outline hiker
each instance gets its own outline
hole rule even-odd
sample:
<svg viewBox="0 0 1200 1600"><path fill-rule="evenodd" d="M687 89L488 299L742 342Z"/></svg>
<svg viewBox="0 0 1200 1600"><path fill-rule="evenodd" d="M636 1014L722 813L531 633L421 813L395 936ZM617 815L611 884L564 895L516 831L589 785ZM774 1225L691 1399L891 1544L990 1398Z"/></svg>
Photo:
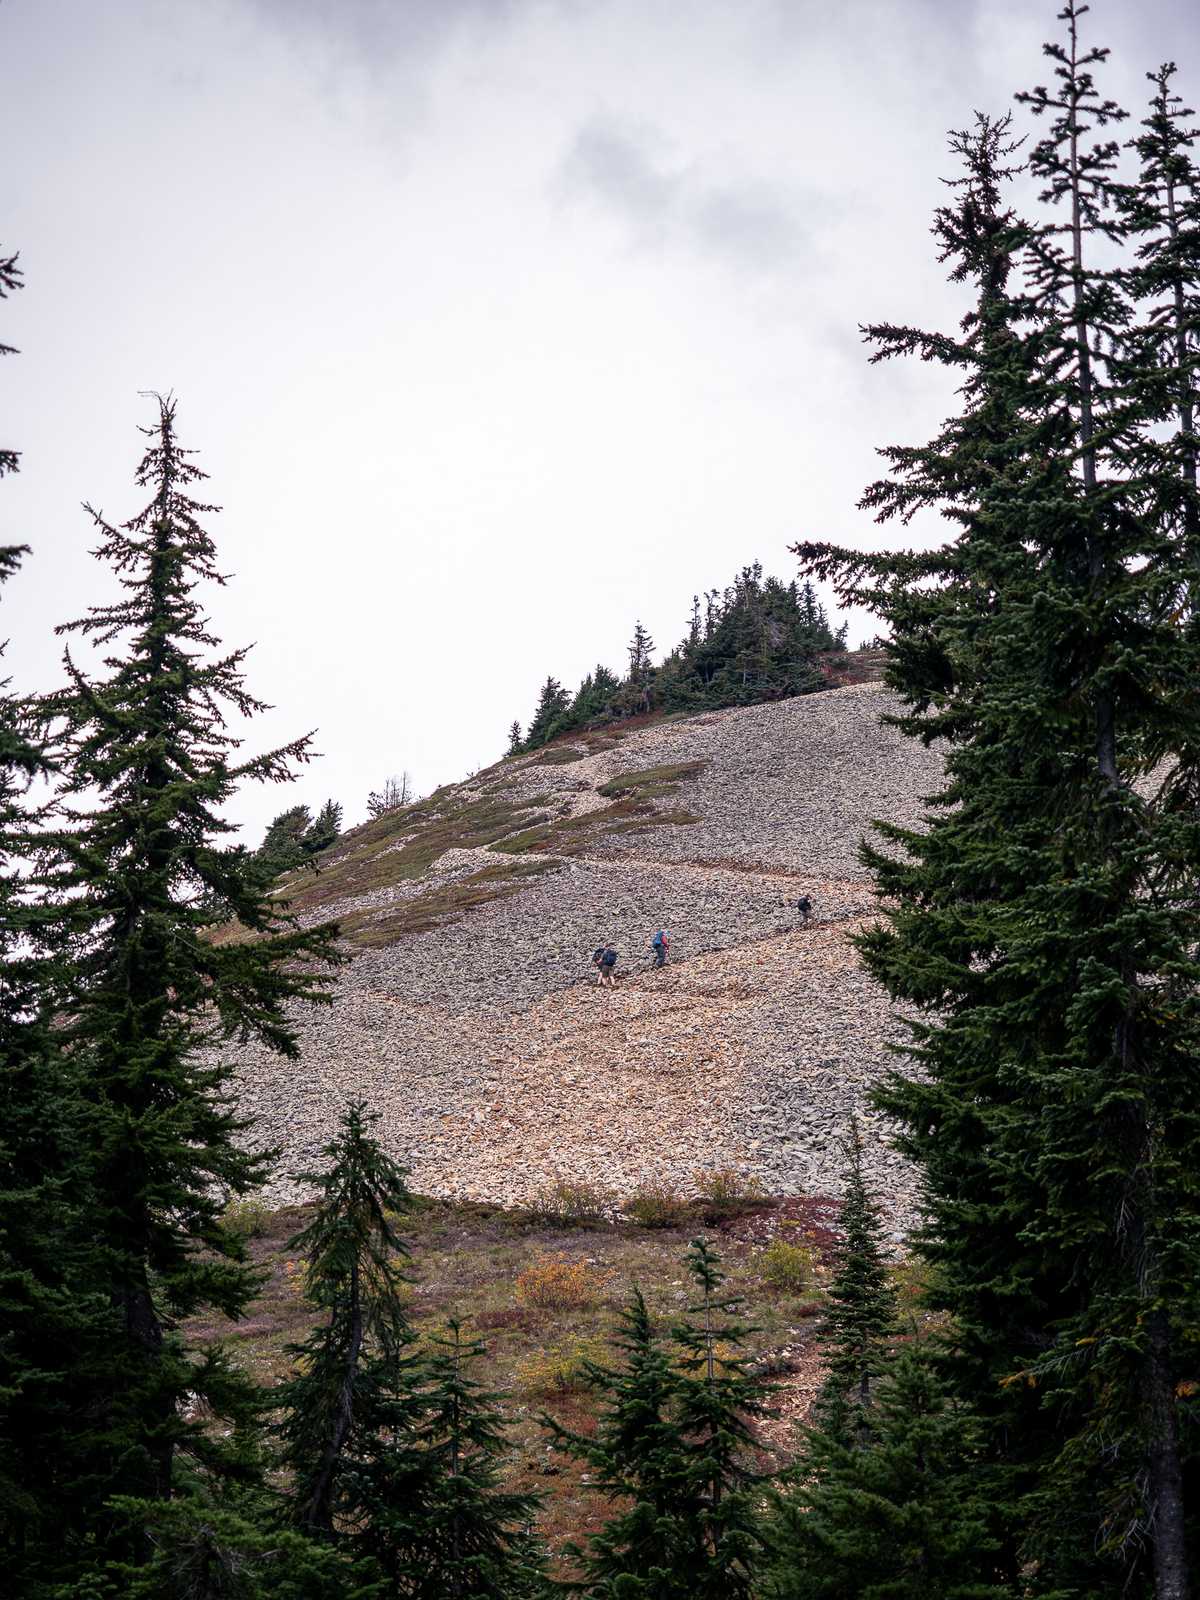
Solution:
<svg viewBox="0 0 1200 1600"><path fill-rule="evenodd" d="M812 902L810 897L806 895L802 895L797 902L797 908L800 914L802 921L802 926L806 926L811 922Z"/></svg>
<svg viewBox="0 0 1200 1600"><path fill-rule="evenodd" d="M607 944L595 950L592 961L598 972L597 986L615 987L615 968L618 958L617 952L611 944Z"/></svg>
<svg viewBox="0 0 1200 1600"><path fill-rule="evenodd" d="M668 933L662 929L658 929L652 939L651 946L654 953L653 967L660 968L665 966L670 942Z"/></svg>

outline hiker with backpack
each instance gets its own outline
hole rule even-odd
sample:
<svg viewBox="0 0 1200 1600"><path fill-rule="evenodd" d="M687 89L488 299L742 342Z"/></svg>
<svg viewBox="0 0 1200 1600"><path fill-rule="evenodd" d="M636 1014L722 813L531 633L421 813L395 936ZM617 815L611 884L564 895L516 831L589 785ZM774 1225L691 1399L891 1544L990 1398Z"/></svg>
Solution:
<svg viewBox="0 0 1200 1600"><path fill-rule="evenodd" d="M811 898L807 895L802 895L798 900L796 904L802 920L801 925L808 926L811 920L812 906Z"/></svg>
<svg viewBox="0 0 1200 1600"><path fill-rule="evenodd" d="M597 948L593 955L592 962L598 973L597 986L615 987L615 966L619 956L611 943Z"/></svg>
<svg viewBox="0 0 1200 1600"><path fill-rule="evenodd" d="M650 944L654 955L653 966L656 968L665 967L670 941L668 933L662 929L657 929Z"/></svg>

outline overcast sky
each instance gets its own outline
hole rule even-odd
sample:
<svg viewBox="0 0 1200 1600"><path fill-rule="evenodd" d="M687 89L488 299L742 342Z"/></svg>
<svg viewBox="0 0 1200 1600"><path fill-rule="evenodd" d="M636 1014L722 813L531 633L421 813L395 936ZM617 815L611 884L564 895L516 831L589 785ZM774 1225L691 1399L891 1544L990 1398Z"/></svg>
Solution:
<svg viewBox="0 0 1200 1600"><path fill-rule="evenodd" d="M317 727L324 758L292 792L247 793L236 808L250 843L284 803L335 796L358 821L369 789L407 766L423 791L496 759L550 671L572 688L598 658L619 668L636 617L665 648L683 633L692 597L754 559L790 578L789 544L802 537L881 542L856 503L882 443L924 438L950 403L941 375L920 365L868 368L856 328L869 318L944 324L959 311L929 245L947 132L1047 76L1039 43L1055 29L1053 0L0 0L0 69L6 120L0 247L20 250L28 287L0 307L0 340L22 349L0 367L0 434L24 453L21 475L0 485L0 538L34 547L0 614L11 673L23 689L57 683L61 646L51 629L113 591L95 561L83 499L121 520L140 507L132 476L151 408L138 391L175 390L181 441L200 450L228 587L212 599L216 627L229 645L254 641L249 685L276 708L252 732L256 745ZM1105 89L1141 109L1144 71L1172 57L1193 104L1200 100L1200 9L1189 0L1095 0L1095 36L1115 47Z"/></svg>

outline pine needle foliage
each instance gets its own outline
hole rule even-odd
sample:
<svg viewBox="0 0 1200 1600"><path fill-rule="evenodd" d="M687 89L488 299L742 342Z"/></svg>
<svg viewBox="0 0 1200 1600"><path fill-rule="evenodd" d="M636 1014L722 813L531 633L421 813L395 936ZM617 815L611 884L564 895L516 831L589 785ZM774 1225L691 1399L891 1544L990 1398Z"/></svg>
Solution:
<svg viewBox="0 0 1200 1600"><path fill-rule="evenodd" d="M406 1600L516 1600L550 1593L542 1551L531 1529L538 1497L504 1490L500 1480L507 1445L497 1397L483 1387L470 1371L486 1352L480 1342L464 1339L460 1323L451 1319L444 1336L436 1337L422 1354L411 1424L407 1430L384 1429L367 1447L355 1479L360 1531L353 1547L371 1555L386 1578L385 1594Z"/></svg>
<svg viewBox="0 0 1200 1600"><path fill-rule="evenodd" d="M809 1431L789 1488L776 1492L769 1528L770 1559L762 1590L763 1600L971 1600L1014 1600L1021 1591L999 1579L998 1543L991 1528L986 1474L975 1428L950 1399L930 1362L911 1349L898 1357L876 1389L871 1434L865 1445L849 1442L824 1428Z"/></svg>
<svg viewBox="0 0 1200 1600"><path fill-rule="evenodd" d="M856 1118L843 1145L845 1164L844 1194L840 1216L841 1237L837 1246L824 1319L817 1336L823 1346L827 1376L822 1401L832 1417L835 1412L848 1435L860 1437L869 1427L873 1382L884 1369L898 1330L896 1298L885 1261L879 1209L868 1190L863 1170L863 1140Z"/></svg>
<svg viewBox="0 0 1200 1600"><path fill-rule="evenodd" d="M309 754L307 738L259 757L239 758L224 718L263 709L243 685L244 650L222 655L200 607L199 585L222 581L201 517L212 510L187 492L203 475L176 441L174 401L160 398L136 481L152 495L144 509L120 528L91 511L101 541L95 554L116 571L122 596L60 629L106 648L102 676L92 680L67 652L68 687L43 703L61 777L58 818L39 838L39 888L71 928L66 977L47 1001L55 1010L55 1045L79 1077L86 1155L75 1171L87 1192L91 1288L112 1308L117 1328L108 1368L88 1374L93 1396L75 1421L94 1453L99 1491L88 1513L101 1543L112 1523L101 1502L114 1493L163 1500L172 1494L179 1449L209 1470L246 1471L239 1431L257 1412L254 1388L220 1378L218 1398L232 1427L228 1448L187 1414L216 1365L189 1355L175 1332L179 1320L207 1306L237 1318L252 1299L258 1276L245 1264L243 1242L221 1223L226 1203L259 1184L267 1159L243 1148L223 1048L231 1039L255 1037L287 1058L299 1053L286 1004L325 997L319 966L334 960L331 929L299 930L266 895L245 851L222 842L232 828L220 810L243 780L285 781ZM241 944L216 945L204 931L214 900L258 937Z"/></svg>
<svg viewBox="0 0 1200 1600"><path fill-rule="evenodd" d="M578 1434L548 1421L556 1447L587 1463L596 1486L614 1501L627 1503L585 1547L572 1550L585 1576L569 1586L576 1593L612 1600L682 1600L685 1596L732 1597L751 1594L760 1550L759 1478L749 1464L754 1447L753 1420L767 1409L764 1381L750 1371L739 1349L750 1330L735 1319L739 1301L719 1296L723 1276L718 1259L704 1240L696 1240L689 1251L686 1265L701 1296L688 1321L673 1326L669 1344L655 1332L643 1298L636 1288L624 1310L617 1347L624 1359L616 1368L587 1363L588 1383L604 1402L594 1435Z"/></svg>
<svg viewBox="0 0 1200 1600"><path fill-rule="evenodd" d="M405 1170L382 1149L370 1130L379 1117L360 1102L345 1109L337 1134L324 1150L327 1168L300 1176L320 1192L315 1216L288 1244L304 1255L304 1296L324 1317L301 1344L289 1348L297 1363L295 1375L276 1392L282 1414L276 1430L282 1444L281 1460L292 1476L293 1520L303 1532L333 1540L336 1527L354 1527L362 1518L353 1469L369 1456L380 1428L406 1429L414 1413L414 1338L404 1306L407 1250L392 1220L411 1206Z"/></svg>
<svg viewBox="0 0 1200 1600"><path fill-rule="evenodd" d="M1193 1354L1200 1321L1200 1121L1194 1089L1200 1018L1196 880L1200 739L1195 632L1183 624L1186 431L1164 457L1157 442L1172 385L1138 353L1141 280L1122 266L1133 226L1130 209L1116 204L1119 108L1102 96L1095 78L1108 53L1082 43L1084 8L1068 0L1060 14L1064 36L1046 47L1055 80L1022 98L1046 129L1028 155L1043 209L1028 223L1003 206L1008 127L983 120L957 143L968 169L934 227L955 276L976 287L976 302L957 336L872 328L879 356L919 352L960 376L963 408L928 445L885 450L893 476L866 496L881 517L935 508L958 523L958 538L936 551L874 557L807 545L803 560L892 627L888 676L904 702L898 725L915 737L946 742L947 788L930 803L925 831L889 828L864 852L889 911L859 943L870 971L919 1015L911 1047L922 1074L892 1081L879 1102L904 1124L903 1147L924 1168L933 1302L955 1318L958 1395L979 1414L1009 1543L1007 1569L1030 1572L1031 1593L1150 1593L1174 1600L1188 1592L1198 1436Z"/></svg>

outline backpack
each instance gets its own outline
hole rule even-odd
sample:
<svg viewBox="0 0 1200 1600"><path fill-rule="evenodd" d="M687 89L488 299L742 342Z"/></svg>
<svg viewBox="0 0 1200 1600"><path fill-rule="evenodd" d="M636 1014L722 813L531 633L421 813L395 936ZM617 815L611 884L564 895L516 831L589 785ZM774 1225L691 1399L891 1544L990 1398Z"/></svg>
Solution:
<svg viewBox="0 0 1200 1600"><path fill-rule="evenodd" d="M659 949L666 943L662 930L658 930L655 934L652 940L652 948Z"/></svg>
<svg viewBox="0 0 1200 1600"><path fill-rule="evenodd" d="M616 950L607 950L603 952L601 959L603 966L610 969L615 966L618 958Z"/></svg>
<svg viewBox="0 0 1200 1600"><path fill-rule="evenodd" d="M593 966L597 967L601 966L604 955L604 947L598 947L593 954L592 961Z"/></svg>

